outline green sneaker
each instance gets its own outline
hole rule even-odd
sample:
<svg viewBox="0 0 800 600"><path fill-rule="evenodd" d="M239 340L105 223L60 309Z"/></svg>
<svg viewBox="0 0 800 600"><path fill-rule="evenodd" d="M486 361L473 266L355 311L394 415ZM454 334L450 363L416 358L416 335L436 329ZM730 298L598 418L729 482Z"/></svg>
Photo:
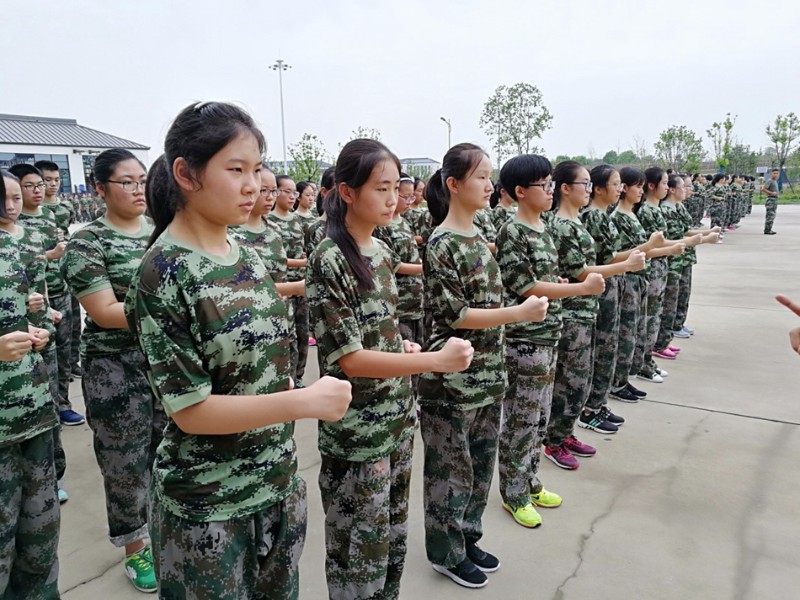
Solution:
<svg viewBox="0 0 800 600"><path fill-rule="evenodd" d="M126 574L134 587L141 592L149 593L153 593L157 591L157 584L151 552L149 546L127 557L124 562L124 567Z"/></svg>
<svg viewBox="0 0 800 600"><path fill-rule="evenodd" d="M562 499L557 493L550 492L543 488L538 494L531 494L531 499L532 503L539 507L548 508L554 508L559 507L562 503Z"/></svg>
<svg viewBox="0 0 800 600"><path fill-rule="evenodd" d="M516 522L526 528L535 528L541 525L542 521L541 517L532 504L527 504L526 506L519 508L513 508L509 505L503 502L503 508L508 512L509 512Z"/></svg>

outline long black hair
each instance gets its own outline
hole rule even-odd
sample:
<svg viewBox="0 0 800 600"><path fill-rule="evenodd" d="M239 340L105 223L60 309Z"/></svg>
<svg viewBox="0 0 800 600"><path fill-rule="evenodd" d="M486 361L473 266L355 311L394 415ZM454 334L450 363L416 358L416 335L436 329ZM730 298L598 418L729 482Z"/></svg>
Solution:
<svg viewBox="0 0 800 600"><path fill-rule="evenodd" d="M246 132L254 136L262 153L266 147L263 135L247 112L232 104L220 102L202 102L188 106L181 111L168 130L164 145L164 157L166 173L166 185L155 185L156 189L150 188L150 176L148 176L146 197L148 212L154 222L155 228L148 245L152 245L171 223L177 211L183 207L185 199L173 177L172 167L178 158L183 158L188 167L190 175L199 186L199 176L213 157L239 135ZM158 178L164 174L155 174Z"/></svg>
<svg viewBox="0 0 800 600"><path fill-rule="evenodd" d="M334 187L335 183L334 177L335 175L335 171L334 167L329 167L322 174L319 188L316 200L316 206L318 214L321 216L325 213L325 195ZM326 193L324 195L322 189L325 189Z"/></svg>
<svg viewBox="0 0 800 600"><path fill-rule="evenodd" d="M645 181L645 176L641 171L633 167L624 167L619 171L620 175L621 183L629 188L639 185L644 185ZM644 196L643 194L639 201L633 205L632 209L635 215L644 201ZM624 192L624 191L620 194L620 200Z"/></svg>
<svg viewBox="0 0 800 600"><path fill-rule="evenodd" d="M389 161L395 164L399 173L401 169L400 161L387 147L377 140L363 138L350 141L342 148L335 165L335 183L325 199L327 218L326 235L338 246L356 277L359 291L363 292L375 289L374 274L372 270L346 226L347 205L339 193L339 185L344 184L353 189L359 189L368 181L374 168L383 161Z"/></svg>
<svg viewBox="0 0 800 600"><path fill-rule="evenodd" d="M562 194L560 185L573 183L581 169L585 169L585 166L578 162L573 160L566 160L557 164L552 175L552 180L554 185L553 202L550 210L554 213L558 210L560 203Z"/></svg>
<svg viewBox="0 0 800 600"><path fill-rule="evenodd" d="M653 184L655 190L661 182L662 179L666 173L665 169L654 166L648 168L644 171L645 183L645 191L644 196L646 197L650 191L649 186ZM662 200L664 198L659 198L658 201Z"/></svg>
<svg viewBox="0 0 800 600"><path fill-rule="evenodd" d="M477 168L483 158L489 156L481 147L470 143L461 143L449 149L443 158L442 167L432 174L426 185L424 196L435 227L441 224L448 214L450 199L450 192L445 181L451 177L458 181L464 181Z"/></svg>
<svg viewBox="0 0 800 600"><path fill-rule="evenodd" d="M0 218L9 219L6 207L6 192L5 177L10 177L8 178L15 177L10 173L4 170L0 174Z"/></svg>

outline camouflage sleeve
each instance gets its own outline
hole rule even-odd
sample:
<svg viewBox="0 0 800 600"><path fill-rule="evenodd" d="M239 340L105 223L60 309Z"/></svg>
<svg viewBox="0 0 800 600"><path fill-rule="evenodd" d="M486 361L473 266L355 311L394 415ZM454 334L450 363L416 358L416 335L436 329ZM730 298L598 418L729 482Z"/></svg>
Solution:
<svg viewBox="0 0 800 600"><path fill-rule="evenodd" d="M582 214L582 220L587 230L594 240L598 265L607 265L612 263L616 255L614 248L616 241L613 236L612 230L605 215L597 210L588 210Z"/></svg>
<svg viewBox="0 0 800 600"><path fill-rule="evenodd" d="M94 240L87 237L72 237L67 245L61 264L61 274L72 292L79 299L106 289L112 289L112 285L108 276L105 259L102 249Z"/></svg>
<svg viewBox="0 0 800 600"><path fill-rule="evenodd" d="M212 392L212 381L197 351L190 327L190 311L177 287L168 299L161 288L152 293L137 288L133 300L133 316L140 345L147 359L150 370L149 376L151 384L161 400L168 415L172 415L181 410L204 401Z"/></svg>
<svg viewBox="0 0 800 600"><path fill-rule="evenodd" d="M536 271L523 235L519 227L507 224L501 228L497 238L497 248L496 259L500 267L503 284L505 288L514 294L522 297L537 284Z"/></svg>
<svg viewBox="0 0 800 600"><path fill-rule="evenodd" d="M580 245L580 237L576 231L564 220L560 218L555 237L557 242L559 269L560 273L574 282L578 280L579 276L586 270L587 266L584 253Z"/></svg>
<svg viewBox="0 0 800 600"><path fill-rule="evenodd" d="M464 319L469 308L469 303L466 299L459 272L455 264L454 258L448 251L447 244L443 241L429 249L426 258L425 275L429 282L427 286L431 289L426 297L429 301L430 310L434 314L441 317L452 329L456 329L459 323Z"/></svg>
<svg viewBox="0 0 800 600"><path fill-rule="evenodd" d="M362 349L361 329L349 299L358 298L358 291L348 289L347 282L353 279L342 271L337 258L338 248L330 247L316 253L313 263L308 267L306 284L311 320L314 325L314 334L318 341L318 347L332 349L324 358L327 365L331 366L344 356Z"/></svg>

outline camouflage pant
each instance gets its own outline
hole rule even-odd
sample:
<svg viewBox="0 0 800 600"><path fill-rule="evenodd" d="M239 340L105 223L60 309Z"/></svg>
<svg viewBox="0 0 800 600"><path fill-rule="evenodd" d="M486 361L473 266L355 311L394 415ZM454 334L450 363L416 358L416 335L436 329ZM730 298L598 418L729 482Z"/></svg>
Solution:
<svg viewBox="0 0 800 600"><path fill-rule="evenodd" d="M594 365L590 389L586 403L586 407L595 411L608 403L608 394L611 388L615 372L618 352L620 320L621 316L619 299L622 282L621 275L606 279L606 287L599 299L599 310L596 321L594 351Z"/></svg>
<svg viewBox="0 0 800 600"><path fill-rule="evenodd" d="M469 411L456 411L423 407L421 416L420 429L424 444L424 480L425 540L427 556L431 563L447 567L454 567L466 558L466 544L476 544L482 536L482 516L487 503L496 459L502 402L496 401L490 405Z"/></svg>
<svg viewBox="0 0 800 600"><path fill-rule="evenodd" d="M660 323L658 337L654 347L657 349L666 349L673 340L673 332L677 330L675 326L680 288L680 282L682 270L674 270L670 268L667 275L667 280L664 294L662 316Z"/></svg>
<svg viewBox="0 0 800 600"><path fill-rule="evenodd" d="M545 443L549 446L560 446L573 432L575 423L585 405L593 375L595 323L565 318L559 344L552 404L552 410Z"/></svg>
<svg viewBox="0 0 800 600"><path fill-rule="evenodd" d="M416 343L421 346L425 344L422 319L399 319L399 328L402 339ZM415 399L417 396L418 385L419 379L419 375L415 375L411 377L412 389Z"/></svg>
<svg viewBox="0 0 800 600"><path fill-rule="evenodd" d="M691 294L693 265L688 265L682 270L679 287L678 302L675 320L675 330L679 330L683 328L686 322Z"/></svg>
<svg viewBox="0 0 800 600"><path fill-rule="evenodd" d="M413 452L413 438L408 438L391 455L372 462L353 462L322 455L319 482L325 514L326 573L329 596L332 600L381 600L398 598L405 559L408 528L408 504Z"/></svg>
<svg viewBox="0 0 800 600"><path fill-rule="evenodd" d="M663 309L663 300L666 287L668 264L666 259L653 259L647 285L646 330L642 352L639 358L640 372L647 375L652 375L655 371L657 365L651 355L651 351L657 343Z"/></svg>
<svg viewBox="0 0 800 600"><path fill-rule="evenodd" d="M82 322L81 307L79 302L76 297L71 295L71 335L70 358L70 366L71 372L77 369L80 358L80 347L82 332Z"/></svg>
<svg viewBox="0 0 800 600"><path fill-rule="evenodd" d="M550 417L557 354L555 346L548 346L514 342L507 345L506 352L508 387L502 403L503 409L498 455L500 490L504 502L517 509L530 503L530 493L539 493L543 487L537 476L541 455L541 450Z"/></svg>
<svg viewBox="0 0 800 600"><path fill-rule="evenodd" d="M302 380L307 362L308 350L308 344L310 332L309 317L309 307L307 297L295 296L290 300L293 304L293 310L295 333L295 337L291 342L291 361L293 377L297 386L302 388Z"/></svg>
<svg viewBox="0 0 800 600"><path fill-rule="evenodd" d="M299 596L299 579L298 566L306 535L307 513L306 484L299 478L297 489L282 502L247 516L223 521L199 522L182 518L166 510L160 502L157 492L151 494L150 516L153 554L156 573L159 583L159 598L166 600L296 600Z"/></svg>
<svg viewBox="0 0 800 600"><path fill-rule="evenodd" d="M86 407L87 421L92 430L95 456L103 478L110 540L117 548L145 538L148 534L147 519L148 494L151 472L156 449L161 440L166 419L161 402L155 399L145 373L145 360L140 351L133 350L112 356L85 356L83 360L83 372L82 386Z"/></svg>
<svg viewBox="0 0 800 600"><path fill-rule="evenodd" d="M48 431L22 442L0 447L0 598L9 599L51 600L59 598L57 586L58 570L57 552L60 526L60 510L57 496L52 433Z"/></svg>
<svg viewBox="0 0 800 600"><path fill-rule="evenodd" d="M730 226L734 223L735 219L736 207L734 198L726 198L725 205L726 205L725 222L725 226Z"/></svg>
<svg viewBox="0 0 800 600"><path fill-rule="evenodd" d="M726 205L725 201L717 200L710 201L709 211L711 218L711 227L725 227L726 209Z"/></svg>
<svg viewBox="0 0 800 600"><path fill-rule="evenodd" d="M48 298L52 309L61 312L63 316L61 321L56 326L56 347L58 371L58 411L72 410L72 405L69 399L69 387L71 374L70 363L72 329L72 312L71 297L68 293L60 296Z"/></svg>
<svg viewBox="0 0 800 600"><path fill-rule="evenodd" d="M41 354L48 376L50 393L53 400L54 409L58 411L58 368L56 350L54 346L49 346L46 350L42 351ZM56 476L59 481L65 476L66 468L66 457L61 438L61 424L53 429L54 455L56 472Z"/></svg>
<svg viewBox="0 0 800 600"><path fill-rule="evenodd" d="M620 321L617 362L613 382L613 389L619 389L625 386L629 381L630 376L639 372L641 366L635 363L641 357L644 344L646 319L645 319L647 296L646 297L647 278L631 273L623 275L620 291Z"/></svg>
<svg viewBox="0 0 800 600"><path fill-rule="evenodd" d="M773 197L768 197L765 202L766 213L764 229L764 232L772 231L772 228L776 217L777 205L777 198Z"/></svg>

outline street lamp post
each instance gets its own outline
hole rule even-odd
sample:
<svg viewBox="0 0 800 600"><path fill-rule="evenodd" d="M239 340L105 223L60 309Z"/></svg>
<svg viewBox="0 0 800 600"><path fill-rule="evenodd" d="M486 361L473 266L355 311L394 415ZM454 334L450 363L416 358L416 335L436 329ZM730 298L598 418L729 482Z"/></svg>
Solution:
<svg viewBox="0 0 800 600"><path fill-rule="evenodd" d="M291 66L286 63L282 59L278 59L275 64L271 65L269 68L278 72L279 76L280 103L281 113L282 140L283 144L283 162L284 174L288 173L287 159L285 126L284 107L282 80L282 72L291 68Z"/></svg>
<svg viewBox="0 0 800 600"><path fill-rule="evenodd" d="M450 120L449 120L444 117L440 117L440 120L444 122L447 126L448 132L448 151L451 146L451 136L452 128Z"/></svg>

